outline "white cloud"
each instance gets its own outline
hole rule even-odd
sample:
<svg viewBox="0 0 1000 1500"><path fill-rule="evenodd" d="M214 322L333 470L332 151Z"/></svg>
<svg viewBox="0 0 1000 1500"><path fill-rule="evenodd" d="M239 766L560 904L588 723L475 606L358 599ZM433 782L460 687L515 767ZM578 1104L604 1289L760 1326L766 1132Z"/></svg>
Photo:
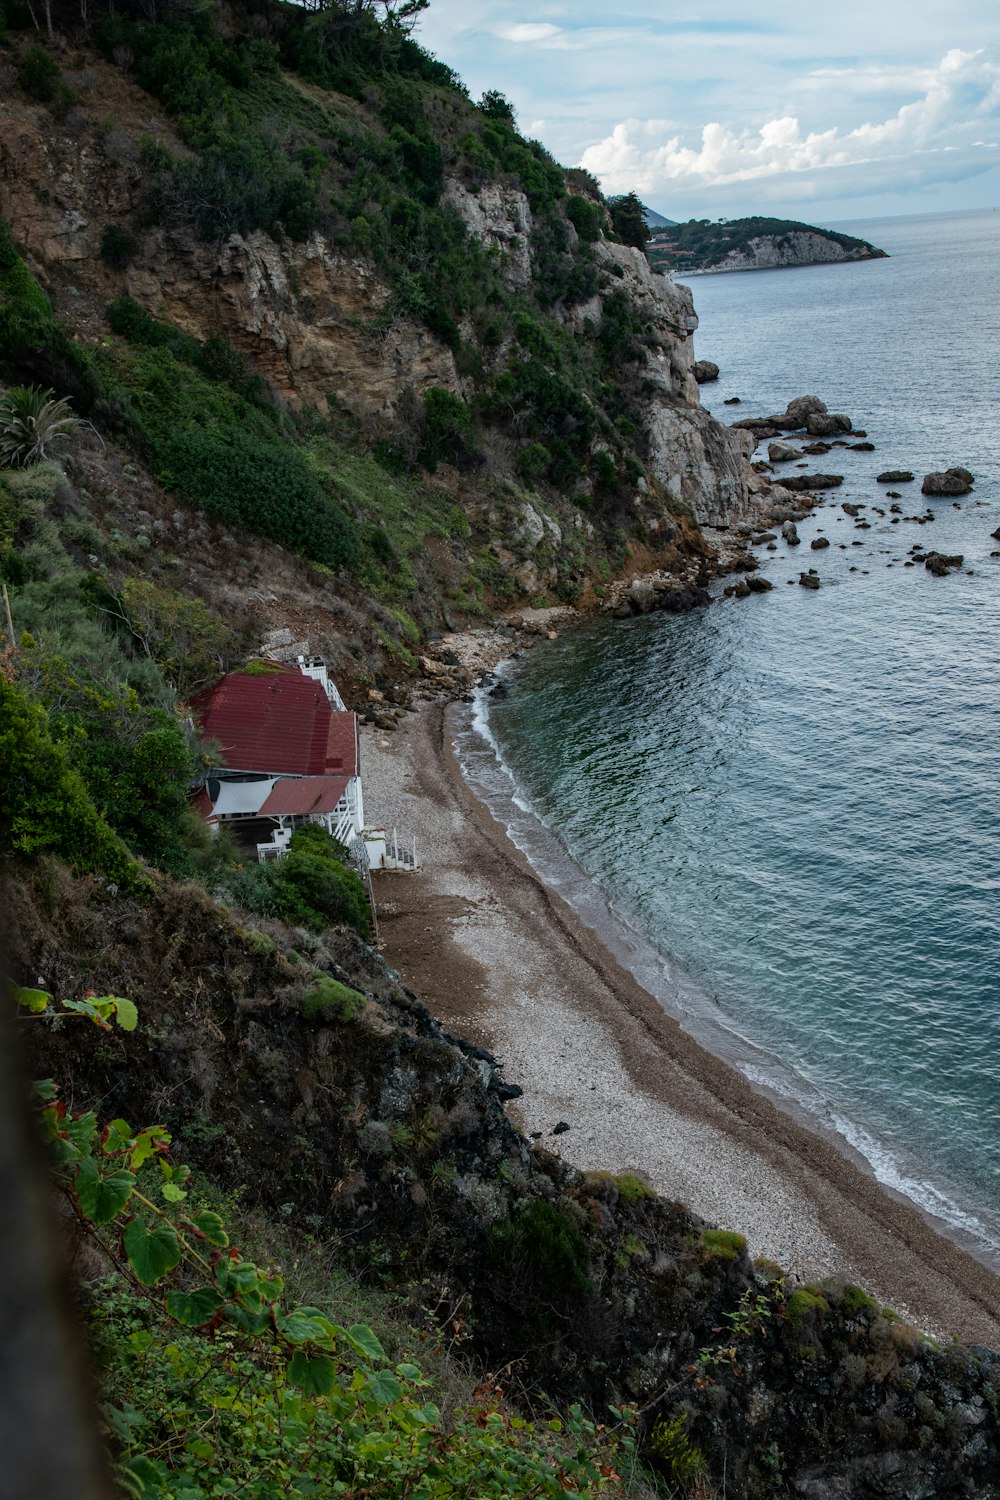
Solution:
<svg viewBox="0 0 1000 1500"><path fill-rule="evenodd" d="M561 37L561 28L550 23L517 23L496 28L495 35L504 40L519 44L549 43Z"/></svg>
<svg viewBox="0 0 1000 1500"><path fill-rule="evenodd" d="M918 86L921 94L884 120L808 131L791 112L768 120L755 129L738 129L718 121L704 125L699 145L689 145L668 121L629 119L618 123L607 137L584 151L581 164L598 175L609 192L637 189L648 196L679 189L710 189L754 182L763 188L780 178L787 193L791 177L802 181L790 191L805 196L816 192L815 176L846 167L873 169L893 161L908 171L922 163L922 176L934 177L930 158L957 151L981 155L983 167L993 164L992 146L982 141L984 121L995 116L1000 105L1000 69L983 53L953 49L932 69L825 69L811 75L828 83L852 76L899 94L902 85Z"/></svg>

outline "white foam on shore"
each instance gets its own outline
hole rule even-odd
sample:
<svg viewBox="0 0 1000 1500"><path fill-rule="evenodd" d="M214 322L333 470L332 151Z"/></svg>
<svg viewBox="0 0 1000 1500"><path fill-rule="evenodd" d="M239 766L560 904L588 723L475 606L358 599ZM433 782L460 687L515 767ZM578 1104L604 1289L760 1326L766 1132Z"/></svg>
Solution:
<svg viewBox="0 0 1000 1500"><path fill-rule="evenodd" d="M844 1115L804 1073L778 1058L730 1023L717 997L712 996L624 918L563 843L520 788L489 723L489 685L475 691L467 725L459 726L452 744L465 781L547 886L558 893L600 942L698 1043L736 1069L754 1086L807 1125L834 1139L851 1159L864 1163L879 1183L903 1197L932 1218L942 1232L995 1269L1000 1267L1000 1225L991 1226L953 1191L918 1174L871 1131ZM491 682L503 681L515 664L507 660L496 671Z"/></svg>

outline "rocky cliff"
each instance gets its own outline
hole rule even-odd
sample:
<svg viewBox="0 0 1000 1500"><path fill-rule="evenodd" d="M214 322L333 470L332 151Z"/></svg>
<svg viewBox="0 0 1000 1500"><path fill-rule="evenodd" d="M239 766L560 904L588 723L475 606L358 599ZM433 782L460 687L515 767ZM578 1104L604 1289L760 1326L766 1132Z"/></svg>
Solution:
<svg viewBox="0 0 1000 1500"><path fill-rule="evenodd" d="M596 491L593 465L614 490L614 521L661 555L683 533L685 517L718 526L741 518L757 482L733 436L702 409L692 374L692 336L697 324L689 292L651 274L642 254L603 237L584 245L562 210L541 217L516 181L464 181L461 171L445 172L440 203L463 223L470 244L479 244L510 296L537 307L539 277L552 262L553 222L564 240L558 260L583 285L582 292L547 296L540 311L567 331L566 347L581 369L589 360L575 351L613 345L624 316L629 341L599 378L617 386L616 409L632 408L627 425L594 409L592 393L579 392L596 419L592 438L579 439L586 414L531 419L532 389L500 407L489 403L488 387L527 359L514 325L484 344L481 321L467 313L447 338L410 311L383 260L320 224L299 240L261 228L205 236L195 233L189 219L150 202L150 144L182 164L191 157L172 120L129 75L95 54L64 76L78 103L61 122L44 106L13 96L0 101L0 211L33 271L74 329L90 340L107 340L106 308L124 293L156 317L199 339L221 338L243 355L289 410L347 413L367 441L398 441L427 391L445 390L477 411L485 429L487 470L510 487L537 490L569 539L585 538ZM574 470L548 484L528 475L518 459L532 436L548 451L571 444ZM548 561L524 574L550 583L569 568L579 571L580 552L554 547ZM107 226L137 225L125 264L108 263ZM555 345L534 353L560 381L570 375Z"/></svg>
<svg viewBox="0 0 1000 1500"><path fill-rule="evenodd" d="M882 257L885 253L866 246L850 247L842 244L819 231L793 231L783 234L754 236L743 248L730 250L715 264L693 269L686 274L708 274L720 272L757 270L865 260Z"/></svg>

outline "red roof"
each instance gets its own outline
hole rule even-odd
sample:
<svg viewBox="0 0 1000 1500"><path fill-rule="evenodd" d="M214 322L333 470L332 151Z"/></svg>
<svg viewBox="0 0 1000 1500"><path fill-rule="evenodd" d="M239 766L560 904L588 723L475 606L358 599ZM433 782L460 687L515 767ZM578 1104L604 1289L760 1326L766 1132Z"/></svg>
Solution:
<svg viewBox="0 0 1000 1500"><path fill-rule="evenodd" d="M261 673L231 672L213 687L193 697L192 706L200 722L202 736L220 743L222 764L233 770L266 772L303 776L339 775L349 777L357 774L357 720L352 712L333 712L322 685L293 667L275 664L274 669Z"/></svg>
<svg viewBox="0 0 1000 1500"><path fill-rule="evenodd" d="M278 780L259 811L259 816L325 814L333 812L348 786L348 777L322 776Z"/></svg>

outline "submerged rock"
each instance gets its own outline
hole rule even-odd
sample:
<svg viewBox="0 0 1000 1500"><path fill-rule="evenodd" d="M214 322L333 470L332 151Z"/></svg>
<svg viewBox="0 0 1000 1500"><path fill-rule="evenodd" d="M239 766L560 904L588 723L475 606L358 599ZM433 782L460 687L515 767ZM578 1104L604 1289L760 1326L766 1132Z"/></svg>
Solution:
<svg viewBox="0 0 1000 1500"><path fill-rule="evenodd" d="M923 560L926 569L935 576L947 576L952 569L960 568L964 561L964 555L947 555L932 551L925 556Z"/></svg>
<svg viewBox="0 0 1000 1500"><path fill-rule="evenodd" d="M794 491L815 490L823 490L840 486L843 482L843 475L815 474L810 474L783 478L781 482L785 489Z"/></svg>
<svg viewBox="0 0 1000 1500"><path fill-rule="evenodd" d="M914 475L911 471L897 470L888 470L881 473L877 476L877 482L883 484L892 484L913 482Z"/></svg>

